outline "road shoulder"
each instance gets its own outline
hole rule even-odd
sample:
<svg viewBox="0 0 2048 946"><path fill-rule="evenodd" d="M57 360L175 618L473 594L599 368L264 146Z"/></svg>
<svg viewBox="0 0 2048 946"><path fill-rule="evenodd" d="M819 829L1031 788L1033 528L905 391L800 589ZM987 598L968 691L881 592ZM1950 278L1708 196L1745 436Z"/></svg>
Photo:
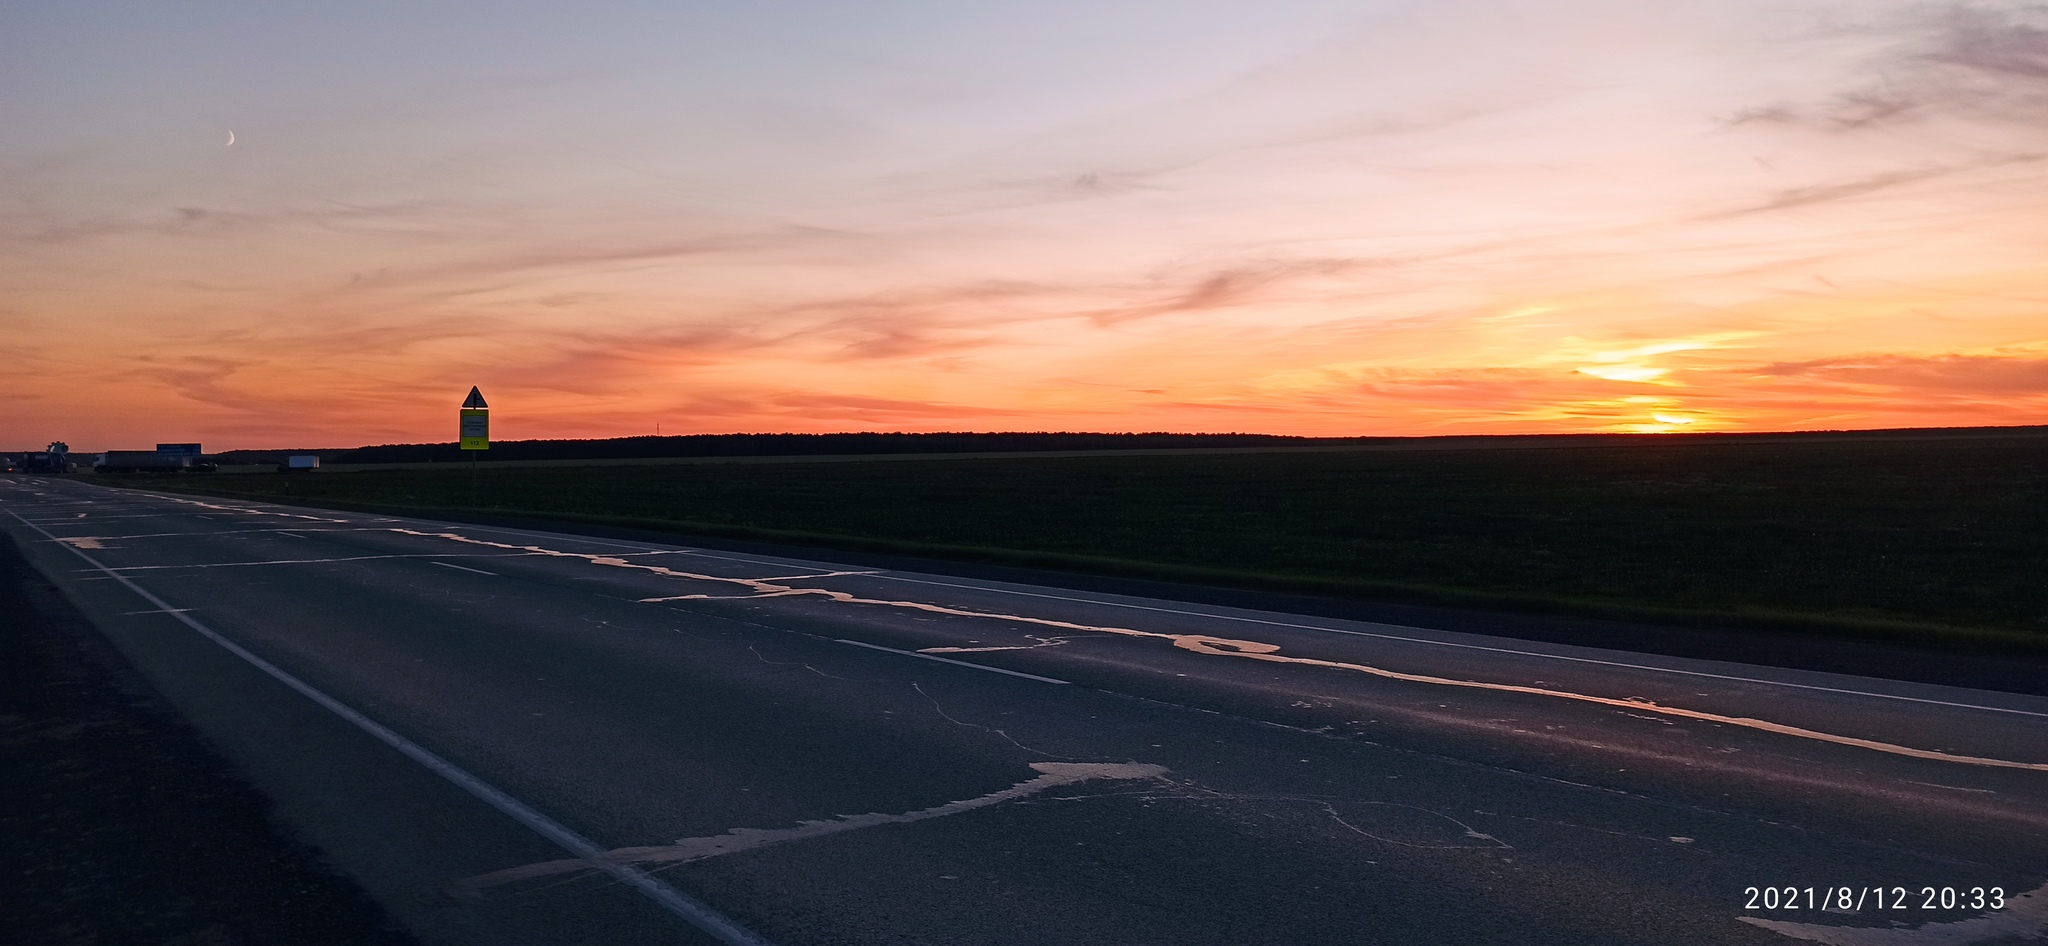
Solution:
<svg viewBox="0 0 2048 946"><path fill-rule="evenodd" d="M9 840L0 856L0 872L18 879L0 894L0 914L19 941L58 944L154 942L204 944L405 944L413 942L361 889L274 821L269 803L133 670L111 644L25 559L12 540L0 540L0 772L0 832Z"/></svg>

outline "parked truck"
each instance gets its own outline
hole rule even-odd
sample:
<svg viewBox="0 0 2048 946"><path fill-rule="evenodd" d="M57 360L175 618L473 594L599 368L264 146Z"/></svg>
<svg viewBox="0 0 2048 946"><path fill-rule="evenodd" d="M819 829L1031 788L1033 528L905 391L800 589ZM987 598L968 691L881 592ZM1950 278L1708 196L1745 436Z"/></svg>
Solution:
<svg viewBox="0 0 2048 946"><path fill-rule="evenodd" d="M74 472L74 467L68 455L68 445L61 441L51 443L45 451L26 454L22 459L21 470L26 473L43 474L64 474Z"/></svg>
<svg viewBox="0 0 2048 946"><path fill-rule="evenodd" d="M156 451L126 450L114 450L102 453L94 466L95 472L106 474L145 473L167 473L186 472L192 468L192 457L181 454L168 454Z"/></svg>
<svg viewBox="0 0 2048 946"><path fill-rule="evenodd" d="M202 446L197 443L159 443L153 451L131 450L113 450L100 455L94 465L95 472L108 474L214 472L217 468L214 462L203 454Z"/></svg>

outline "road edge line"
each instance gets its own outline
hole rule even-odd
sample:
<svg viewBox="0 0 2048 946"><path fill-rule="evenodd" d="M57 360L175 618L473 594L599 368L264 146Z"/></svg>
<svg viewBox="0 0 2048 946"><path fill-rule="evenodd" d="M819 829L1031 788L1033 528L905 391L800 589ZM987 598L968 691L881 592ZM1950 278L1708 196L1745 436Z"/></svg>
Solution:
<svg viewBox="0 0 2048 946"><path fill-rule="evenodd" d="M228 639L73 546L57 541L55 536L10 510L8 515L66 549L219 646L545 838L638 891L673 914L729 946L775 946L771 942L731 920L708 905L637 868L608 858L600 846L447 760L368 717Z"/></svg>

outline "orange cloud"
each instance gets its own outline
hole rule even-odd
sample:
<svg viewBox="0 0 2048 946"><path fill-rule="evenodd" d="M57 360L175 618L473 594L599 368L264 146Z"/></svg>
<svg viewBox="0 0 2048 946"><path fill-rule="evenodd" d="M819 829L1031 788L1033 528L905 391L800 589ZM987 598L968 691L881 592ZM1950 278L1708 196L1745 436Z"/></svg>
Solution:
<svg viewBox="0 0 2048 946"><path fill-rule="evenodd" d="M897 30L837 65L755 57L654 57L643 75L583 61L592 78L459 83L410 61L402 97L352 63L330 63L357 85L248 93L237 145L179 143L195 116L111 108L1 145L0 445L64 439L89 449L187 439L228 447L448 439L455 404L473 383L491 395L498 436L605 436L665 431L1023 428L1359 434L1716 430L2042 423L2048 400L2048 15L2021 3L1935 8L1906 0L1871 0L1852 29L1804 2L1559 0L1540 17L1506 16L1494 0L1453 0L1302 29L1238 59L1129 47L1060 90L974 71L1022 47L965 51ZM69 50L110 75L157 65L105 61L96 47ZM1012 63L1031 76L1069 75L1062 64ZM1238 30L1305 13L1259 9Z"/></svg>

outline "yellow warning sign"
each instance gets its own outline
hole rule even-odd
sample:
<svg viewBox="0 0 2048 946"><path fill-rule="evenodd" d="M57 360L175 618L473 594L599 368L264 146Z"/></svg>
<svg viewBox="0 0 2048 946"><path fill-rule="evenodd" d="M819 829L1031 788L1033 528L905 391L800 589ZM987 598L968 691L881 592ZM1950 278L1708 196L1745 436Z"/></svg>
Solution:
<svg viewBox="0 0 2048 946"><path fill-rule="evenodd" d="M477 387L473 386L459 412L459 449L464 451L489 450L488 406Z"/></svg>
<svg viewBox="0 0 2048 946"><path fill-rule="evenodd" d="M459 446L461 450L485 450L489 448L488 409L462 409L460 413Z"/></svg>

